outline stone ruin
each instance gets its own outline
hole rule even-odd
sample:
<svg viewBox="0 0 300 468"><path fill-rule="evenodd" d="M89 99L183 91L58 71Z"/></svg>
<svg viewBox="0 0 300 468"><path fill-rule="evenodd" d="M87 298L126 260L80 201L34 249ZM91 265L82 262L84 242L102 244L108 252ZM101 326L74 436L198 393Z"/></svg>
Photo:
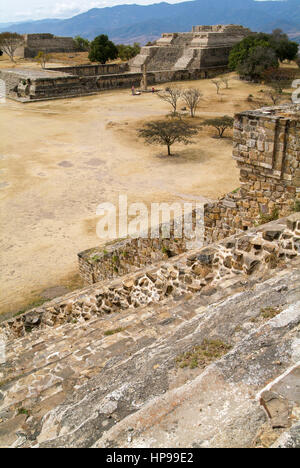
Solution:
<svg viewBox="0 0 300 468"><path fill-rule="evenodd" d="M229 52L235 44L251 33L248 29L235 25L195 26L191 33L166 33L152 46L143 47L140 54L127 63L102 65L86 65L48 68L34 73L30 70L22 69L0 70L0 79L6 82L7 97L23 102L87 95L108 89L139 87L145 91L146 86L175 81L195 80L214 77L227 70ZM74 46L72 38L60 38L47 34L27 35L25 46L17 53L26 57L35 57L40 50L46 52L72 51ZM21 88L25 86L25 94Z"/></svg>
<svg viewBox="0 0 300 468"><path fill-rule="evenodd" d="M300 200L300 168L299 164L300 144L300 107L296 105L285 105L275 107L243 112L235 116L233 143L233 157L237 162L240 172L240 188L216 201L204 203L204 241L208 244L238 233L243 233L269 217L284 217L293 212L295 206ZM82 278L87 285L123 274L152 263L154 258L158 261L168 257L164 252L168 251L170 256L176 256L188 250L187 243L184 238L178 239L174 238L174 224L171 229L171 238L166 240L160 239L144 238L119 241L109 244L104 255L102 248L90 249L79 254L79 265ZM126 257L122 256L123 251L127 252ZM114 263L112 259L116 257L118 261Z"/></svg>
<svg viewBox="0 0 300 468"><path fill-rule="evenodd" d="M38 52L51 53L67 53L76 51L76 45L72 37L59 37L48 33L42 34L24 34L24 44L16 50L16 55L22 58L33 58L37 56Z"/></svg>
<svg viewBox="0 0 300 468"><path fill-rule="evenodd" d="M236 25L217 25L215 26L194 26L192 32L182 33L164 33L161 38L156 41L154 45L143 47L140 54L130 61L130 67L132 71L138 72L142 72L142 67L146 65L149 71L178 70L186 69L191 70L201 70L203 73L203 77L208 77L213 71L221 73L227 69L229 53L233 46L251 33L249 29Z"/></svg>
<svg viewBox="0 0 300 468"><path fill-rule="evenodd" d="M234 155L241 170L241 191L206 205L204 222L206 245L190 250L173 236L168 240L129 239L79 254L80 272L89 286L52 301L0 324L0 447L80 448L195 447L242 448L271 447L300 448L300 291L300 226L299 199L300 141L300 106L282 107L240 113L235 118ZM258 226L260 212L271 213L275 205L278 216L286 216Z"/></svg>

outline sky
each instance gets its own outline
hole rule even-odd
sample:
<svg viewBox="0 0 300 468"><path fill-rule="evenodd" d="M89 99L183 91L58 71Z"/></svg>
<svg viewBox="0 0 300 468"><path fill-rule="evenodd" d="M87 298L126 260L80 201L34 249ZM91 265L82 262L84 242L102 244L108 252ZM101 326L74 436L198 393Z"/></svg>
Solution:
<svg viewBox="0 0 300 468"><path fill-rule="evenodd" d="M185 0L59 0L0 0L0 23L17 22L32 20L36 20L48 18L68 18L80 13L87 11L92 8L98 8L109 7L121 4L148 4L159 3L162 1L166 1L169 3L178 3ZM271 1L269 0L255 0L258 1Z"/></svg>
<svg viewBox="0 0 300 468"><path fill-rule="evenodd" d="M49 18L67 18L86 11L92 8L100 8L112 6L120 4L148 4L159 3L164 0L60 0L26 0L0 0L0 23L15 22L19 22L33 19L34 20ZM185 0L165 0L169 3L177 3Z"/></svg>

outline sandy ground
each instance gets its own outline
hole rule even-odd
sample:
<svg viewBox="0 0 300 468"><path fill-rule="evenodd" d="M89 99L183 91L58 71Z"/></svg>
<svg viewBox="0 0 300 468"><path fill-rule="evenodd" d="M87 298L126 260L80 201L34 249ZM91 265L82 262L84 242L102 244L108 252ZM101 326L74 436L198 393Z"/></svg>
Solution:
<svg viewBox="0 0 300 468"><path fill-rule="evenodd" d="M50 54L49 62L46 63L46 68L57 67L71 66L82 65L89 65L94 63L89 61L88 56L88 52L79 52L75 53L54 53ZM11 62L8 56L5 54L0 57L0 69L7 68L16 68L20 67L27 68L41 68L41 65L36 61L32 59L23 59L19 57L15 56L15 63ZM122 61L119 59L112 61L107 62L109 63L119 63Z"/></svg>
<svg viewBox="0 0 300 468"><path fill-rule="evenodd" d="M214 130L201 130L192 146L174 146L175 157L166 157L164 148L146 145L137 138L136 130L148 119L163 117L169 111L169 107L155 95L147 94L132 96L129 90L117 90L102 93L96 96L28 104L24 105L10 101L0 105L0 208L1 236L0 253L1 275L0 310L2 314L15 312L43 296L43 291L60 286L73 289L79 286L77 271L77 252L100 244L96 234L96 207L100 202L117 202L119 194L127 194L130 202L143 201L148 204L155 201L186 201L201 200L205 197L215 198L239 187L238 171L232 157L232 142L230 138L220 140L213 138ZM176 84L182 87L196 86L202 90L204 98L199 109L197 123L201 117L229 114L249 108L247 96L258 92L261 86L251 85L233 79L228 90L222 90L222 95L217 97L214 85L208 80Z"/></svg>

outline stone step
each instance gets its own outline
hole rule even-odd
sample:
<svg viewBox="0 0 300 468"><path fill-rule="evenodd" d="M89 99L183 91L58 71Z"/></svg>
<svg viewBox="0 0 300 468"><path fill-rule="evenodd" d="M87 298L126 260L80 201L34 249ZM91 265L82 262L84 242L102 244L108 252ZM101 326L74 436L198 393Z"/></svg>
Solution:
<svg viewBox="0 0 300 468"><path fill-rule="evenodd" d="M188 69L194 59L196 52L194 49L189 49L185 50L183 55L178 59L174 66L174 70L175 69L181 70Z"/></svg>
<svg viewBox="0 0 300 468"><path fill-rule="evenodd" d="M295 364L299 356L300 300L284 310L281 314L251 333L224 357L213 364L193 380L175 389L171 389L161 396L154 398L143 407L114 425L100 437L93 447L100 448L113 447L134 448L141 447L170 448L174 447L213 448L263 448L273 446L299 447L299 429L300 409L299 398L292 395L285 399L279 395L265 404L261 403L261 392L256 391L278 375L280 381L280 369L292 364L294 371L299 376L299 364ZM286 427L291 427L287 433L282 434ZM281 362L275 361L280 356Z"/></svg>
<svg viewBox="0 0 300 468"><path fill-rule="evenodd" d="M204 338L221 340L233 347L252 330L257 329L265 320L295 299L300 287L299 263L293 270L278 272L275 277L262 284L254 285L249 283L247 291L241 293L241 285L237 282L209 296L198 296L184 297L177 301L170 298L164 303L144 307L134 313L129 312L98 318L85 324L65 324L57 328L37 330L26 336L8 344L7 359L0 369L4 383L0 387L0 436L1 446L28 446L41 445L91 446L114 424L143 406L154 397L160 395L171 388L178 387L201 374L203 369L178 368L175 358L203 342ZM249 310L249 304L255 294L256 307ZM66 413L66 423L56 422ZM87 436L82 439L83 430Z"/></svg>
<svg viewBox="0 0 300 468"><path fill-rule="evenodd" d="M208 247L193 250L155 265L145 267L136 272L132 272L113 281L109 280L70 294L45 304L41 307L25 313L6 322L0 323L0 335L4 334L9 339L25 335L27 331L58 326L67 323L87 322L98 316L103 316L115 312L133 311L142 306L146 306L153 303L162 303L170 297L176 300L188 294L206 296L211 294L216 290L224 287L227 281L255 282L265 279L276 270L284 268L288 263L292 264L300 255L297 226L300 222L297 216L266 225L223 240Z"/></svg>

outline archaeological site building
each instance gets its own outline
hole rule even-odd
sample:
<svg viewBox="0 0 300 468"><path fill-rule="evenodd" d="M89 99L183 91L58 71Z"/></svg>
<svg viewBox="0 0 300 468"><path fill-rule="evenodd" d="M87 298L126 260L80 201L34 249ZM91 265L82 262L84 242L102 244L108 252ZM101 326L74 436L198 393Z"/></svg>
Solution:
<svg viewBox="0 0 300 468"><path fill-rule="evenodd" d="M36 57L39 51L46 53L65 52L73 52L77 49L74 41L72 37L61 37L55 36L51 34L45 33L47 34L24 34L24 43L21 47L16 50L16 55L22 58L32 58Z"/></svg>
<svg viewBox="0 0 300 468"><path fill-rule="evenodd" d="M6 93L7 97L23 102L87 95L108 89L139 87L144 80L146 74L148 86L168 82L211 78L227 70L229 52L235 44L251 33L249 29L235 25L218 25L216 26L194 26L192 32L184 33L166 33L156 41L155 45L143 47L140 54L127 63L99 65L85 65L66 67L50 68L34 73L30 70L22 69L0 70L0 79L6 83ZM49 34L25 35L25 45L16 54L26 58L35 57L39 51L49 52L71 52L75 49L73 39L56 37Z"/></svg>
<svg viewBox="0 0 300 468"><path fill-rule="evenodd" d="M143 47L140 54L131 61L130 65L132 71L141 71L143 66L146 65L149 71L176 70L188 69L193 70L201 70L204 78L213 70L222 70L227 67L229 54L232 47L238 42L250 34L250 30L238 25L217 25L215 26L194 26L192 32L182 33L164 33L161 38L156 41L154 45Z"/></svg>

